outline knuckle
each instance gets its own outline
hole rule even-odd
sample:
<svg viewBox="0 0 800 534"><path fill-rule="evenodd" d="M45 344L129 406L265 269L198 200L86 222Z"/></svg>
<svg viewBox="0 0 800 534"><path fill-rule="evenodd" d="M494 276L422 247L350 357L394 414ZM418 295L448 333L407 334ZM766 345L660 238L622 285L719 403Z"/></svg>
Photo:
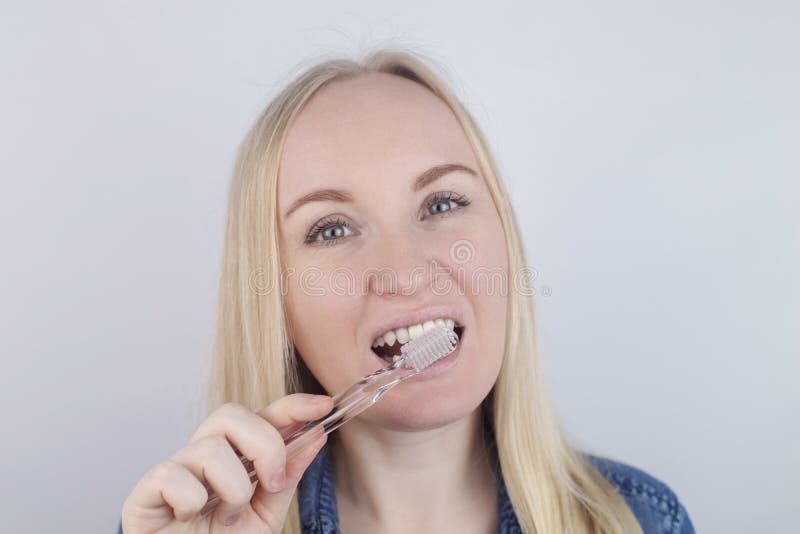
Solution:
<svg viewBox="0 0 800 534"><path fill-rule="evenodd" d="M245 477L241 482L236 484L232 490L230 495L231 503L235 506L244 506L249 502L252 496L252 487L249 479Z"/></svg>
<svg viewBox="0 0 800 534"><path fill-rule="evenodd" d="M198 504L193 500L185 505L177 505L173 508L173 512L176 518L180 521L188 521L198 513L201 509L204 503Z"/></svg>
<svg viewBox="0 0 800 534"><path fill-rule="evenodd" d="M148 471L146 476L157 485L160 486L164 484L174 475L176 467L175 463L169 460L167 460L156 465Z"/></svg>
<svg viewBox="0 0 800 534"><path fill-rule="evenodd" d="M271 424L265 421L262 427L265 435L264 437L269 440L270 443L274 445L283 445L283 438L278 430Z"/></svg>
<svg viewBox="0 0 800 534"><path fill-rule="evenodd" d="M182 511L185 515L189 516L194 514L201 510L208 500L209 495L207 489L199 482L192 486L191 490L186 493L186 503L185 507Z"/></svg>
<svg viewBox="0 0 800 534"><path fill-rule="evenodd" d="M229 417L238 417L247 412L250 411L240 403L232 402L228 402L219 407L217 411L222 415Z"/></svg>
<svg viewBox="0 0 800 534"><path fill-rule="evenodd" d="M238 476L233 480L220 481L220 484L216 488L221 500L226 503L232 508L240 508L245 506L250 500L253 493L251 484L248 478L243 475L240 477Z"/></svg>
<svg viewBox="0 0 800 534"><path fill-rule="evenodd" d="M201 455L204 457L216 456L225 452L225 450L230 448L230 444L225 436L221 434L211 434L200 439L197 446Z"/></svg>
<svg viewBox="0 0 800 534"><path fill-rule="evenodd" d="M286 456L285 445L283 438L280 433L275 427L268 423L267 422L263 428L264 432L264 445L266 454L272 458L272 463L279 465L283 465Z"/></svg>

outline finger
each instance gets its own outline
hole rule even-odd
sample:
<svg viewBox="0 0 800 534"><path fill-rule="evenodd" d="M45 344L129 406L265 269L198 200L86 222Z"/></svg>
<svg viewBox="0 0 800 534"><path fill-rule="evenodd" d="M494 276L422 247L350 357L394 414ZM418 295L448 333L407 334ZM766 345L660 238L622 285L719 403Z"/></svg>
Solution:
<svg viewBox="0 0 800 534"><path fill-rule="evenodd" d="M122 513L124 530L133 532L145 528L149 531L155 531L165 527L175 520L186 522L195 517L207 501L207 492L204 486L193 473L181 464L168 460L155 466L145 473L124 503Z"/></svg>
<svg viewBox="0 0 800 534"><path fill-rule="evenodd" d="M261 485L271 491L280 491L284 487L286 476L286 451L283 436L278 432L277 425L298 423L302 425L305 421L315 419L328 413L332 407L331 397L300 393L286 396L274 402L258 413L254 413L242 405L235 403L228 403L215 410L200 426L191 441L199 440L208 435L222 434L234 445L236 453L250 460Z"/></svg>
<svg viewBox="0 0 800 534"><path fill-rule="evenodd" d="M329 413L333 407L333 401L331 397L323 395L315 395L303 393L296 393L278 399L260 411L259 415L281 430L284 439L303 426L306 422L318 419ZM324 442L316 443L315 437L319 439L324 433L324 429L320 427L310 429L304 439L308 440L309 447L314 454L309 457L298 452L286 461L286 473L287 479L291 479L295 474L298 482L300 477ZM293 456L303 456L297 461Z"/></svg>
<svg viewBox="0 0 800 534"><path fill-rule="evenodd" d="M282 489L282 478L285 471L285 447L283 439L277 429L257 414L237 403L228 403L215 410L199 427L190 441L192 443L213 435L222 435L235 447L234 451L248 460L261 483L276 490Z"/></svg>
<svg viewBox="0 0 800 534"><path fill-rule="evenodd" d="M264 520L276 524L282 524L288 504L301 475L325 441L309 445L305 454L286 463L286 452L283 438L276 427L281 427L284 431L291 425L319 418L330 411L333 403L331 397L306 394L293 394L277 400L258 413L254 413L243 406L235 403L226 404L214 411L198 429L191 441L198 441L209 435L222 435L246 457L250 459L259 481L256 491L260 491L260 507L267 516ZM285 492L273 508L268 503L268 493ZM268 515L273 510L282 510L283 515ZM293 477L287 489L288 472Z"/></svg>
<svg viewBox="0 0 800 534"><path fill-rule="evenodd" d="M316 395L304 393L294 393L278 399L257 413L278 429L284 428L314 420L327 414L332 408L332 398L326 395Z"/></svg>
<svg viewBox="0 0 800 534"><path fill-rule="evenodd" d="M249 503L253 493L253 487L246 469L226 437L219 434L214 434L192 442L173 456L172 461L186 467L194 476L203 481L215 492L220 501L216 508L213 518L221 524L225 525L228 518L241 512Z"/></svg>
<svg viewBox="0 0 800 534"><path fill-rule="evenodd" d="M285 488L279 492L270 492L260 484L257 485L251 503L253 511L270 527L273 532L279 532L281 529L298 484L303 474L327 441L327 434L320 432L318 437L315 441L311 442L291 458L287 463L287 476Z"/></svg>

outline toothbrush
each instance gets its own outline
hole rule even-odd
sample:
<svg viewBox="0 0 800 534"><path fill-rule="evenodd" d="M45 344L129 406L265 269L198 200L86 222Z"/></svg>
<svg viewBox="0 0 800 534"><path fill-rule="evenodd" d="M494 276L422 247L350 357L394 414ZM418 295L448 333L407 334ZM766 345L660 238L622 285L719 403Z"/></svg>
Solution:
<svg viewBox="0 0 800 534"><path fill-rule="evenodd" d="M333 408L327 415L307 423L284 439L287 458L301 451L306 444L316 441L322 434L328 434L355 417L374 404L389 390L404 380L417 374L443 357L453 352L458 344L459 339L457 334L445 326L436 325L421 336L404 344L401 348L401 353L392 364L367 375L345 390L333 397ZM209 496L206 504L201 511L201 516L205 516L219 505L219 498L209 484L204 483ZM249 475L251 482L255 482L257 477L253 463L234 448Z"/></svg>

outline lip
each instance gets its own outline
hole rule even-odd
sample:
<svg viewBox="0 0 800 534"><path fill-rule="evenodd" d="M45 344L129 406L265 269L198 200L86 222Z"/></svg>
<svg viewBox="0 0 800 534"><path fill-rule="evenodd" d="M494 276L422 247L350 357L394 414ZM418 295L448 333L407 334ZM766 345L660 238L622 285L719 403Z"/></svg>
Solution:
<svg viewBox="0 0 800 534"><path fill-rule="evenodd" d="M447 305L439 305L422 308L408 313L397 315L390 320L380 324L373 330L367 346L370 348L377 337L388 331L403 327L420 323L442 317L452 318L457 325L465 326L464 321L463 314L455 308Z"/></svg>

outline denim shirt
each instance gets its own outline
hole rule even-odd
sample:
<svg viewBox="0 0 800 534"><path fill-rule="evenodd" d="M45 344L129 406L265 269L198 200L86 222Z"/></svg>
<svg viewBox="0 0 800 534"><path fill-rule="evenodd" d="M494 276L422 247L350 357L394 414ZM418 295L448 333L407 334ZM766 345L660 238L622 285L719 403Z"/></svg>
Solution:
<svg viewBox="0 0 800 534"><path fill-rule="evenodd" d="M589 460L624 498L640 525L644 534L695 534L694 527L683 505L668 486L645 472L629 465L598 456L586 455ZM298 485L297 491L302 534L340 534L337 506L328 443L320 451L304 473ZM518 522L507 494L502 475L498 470L497 508L498 512L498 534L523 534ZM117 534L123 534L120 522Z"/></svg>
<svg viewBox="0 0 800 534"><path fill-rule="evenodd" d="M640 525L644 534L694 534L694 527L683 505L667 485L637 468L605 458L587 455L589 460L624 498ZM302 534L340 534L337 505L327 443L306 470L298 486L298 500ZM498 518L497 534L523 534L515 515L504 484L502 474L498 471L498 490L497 494Z"/></svg>

